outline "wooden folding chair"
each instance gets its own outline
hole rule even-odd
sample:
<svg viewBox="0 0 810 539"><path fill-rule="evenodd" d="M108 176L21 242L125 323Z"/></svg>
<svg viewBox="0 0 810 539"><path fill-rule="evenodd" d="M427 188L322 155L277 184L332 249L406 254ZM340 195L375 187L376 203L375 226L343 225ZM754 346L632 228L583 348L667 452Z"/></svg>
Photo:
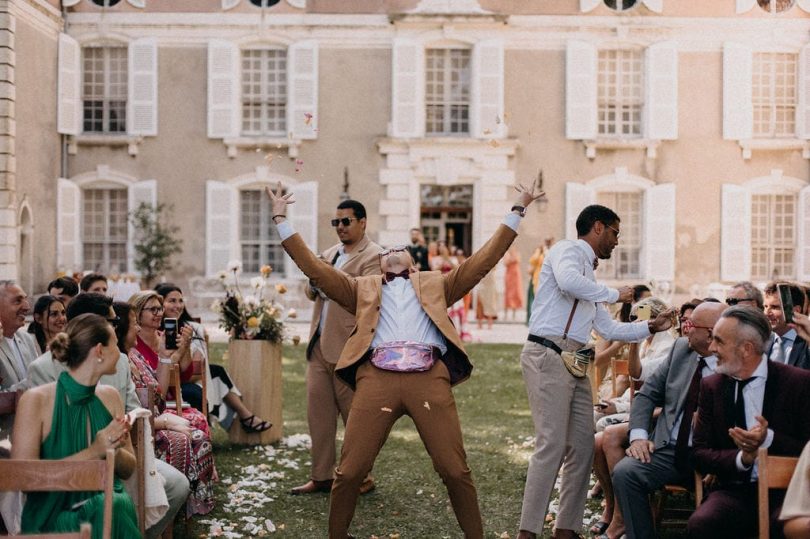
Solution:
<svg viewBox="0 0 810 539"><path fill-rule="evenodd" d="M169 386L174 392L174 401L167 401L166 406L169 408L173 408L178 411L178 415L182 415L182 407L183 403L182 400L181 379L180 368L179 364L173 364L171 367Z"/></svg>
<svg viewBox="0 0 810 539"><path fill-rule="evenodd" d="M136 470L137 492L135 501L139 527L142 537L145 533L145 475L146 451L154 450L150 447L147 447L145 436L145 427L146 417L137 417L130 434L136 458Z"/></svg>
<svg viewBox="0 0 810 539"><path fill-rule="evenodd" d="M76 491L104 491L103 530L102 535L103 539L110 539L112 526L113 494L115 451L111 449L106 452L106 459L85 461L0 459L0 491L49 492ZM31 535L13 537L36 538L89 538L91 529L89 525L83 525L79 532L69 534Z"/></svg>
<svg viewBox="0 0 810 539"><path fill-rule="evenodd" d="M758 501L759 539L769 539L770 516L769 489L787 489L798 462L798 457L769 456L766 448L759 448L757 460L758 470Z"/></svg>

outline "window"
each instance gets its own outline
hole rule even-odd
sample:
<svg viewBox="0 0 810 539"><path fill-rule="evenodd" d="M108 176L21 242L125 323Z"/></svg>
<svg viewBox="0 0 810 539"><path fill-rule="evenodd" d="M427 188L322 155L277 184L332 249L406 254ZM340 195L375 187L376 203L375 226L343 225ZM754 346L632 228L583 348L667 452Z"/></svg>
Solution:
<svg viewBox="0 0 810 539"><path fill-rule="evenodd" d="M128 189L84 189L82 200L82 236L84 269L105 273L119 273L127 271L128 209Z"/></svg>
<svg viewBox="0 0 810 539"><path fill-rule="evenodd" d="M83 131L87 133L98 133L113 134L126 132L126 119L128 88L128 60L126 47L100 47L86 47L82 49L83 61L83 83L82 88L83 110Z"/></svg>
<svg viewBox="0 0 810 539"><path fill-rule="evenodd" d="M600 50L598 56L598 135L609 137L640 137L642 130L642 111L644 103L643 73L642 52L637 50Z"/></svg>
<svg viewBox="0 0 810 539"><path fill-rule="evenodd" d="M94 4L104 7L110 7L114 6L120 2L120 0L92 0Z"/></svg>
<svg viewBox="0 0 810 539"><path fill-rule="evenodd" d="M286 51L279 49L253 49L242 51L242 134L252 136L278 136L286 134L287 68L287 58Z"/></svg>
<svg viewBox="0 0 810 539"><path fill-rule="evenodd" d="M754 194L751 198L752 205L751 220L751 278L756 281L767 281L783 278L793 278L795 274L794 263L796 239L797 198L796 194Z"/></svg>
<svg viewBox="0 0 810 539"><path fill-rule="evenodd" d="M787 10L791 8L794 4L796 0L757 0L758 5L764 10L770 13L779 13Z"/></svg>
<svg viewBox="0 0 810 539"><path fill-rule="evenodd" d="M284 266L283 259L284 252L281 246L281 240L271 219L272 215L271 203L262 190L256 189L247 189L239 191L240 209L240 235L241 259L243 263L243 270L247 273L258 273L262 265L269 264L282 275Z"/></svg>
<svg viewBox="0 0 810 539"><path fill-rule="evenodd" d="M281 0L250 0L251 4L258 7L264 8L273 6L279 2Z"/></svg>
<svg viewBox="0 0 810 539"><path fill-rule="evenodd" d="M637 2L637 0L604 0L604 3L610 8L617 11L622 11L627 10L633 7Z"/></svg>
<svg viewBox="0 0 810 539"><path fill-rule="evenodd" d="M600 278L613 279L641 278L641 263L640 258L642 243L642 192L598 192L597 197L597 203L613 209L621 219L621 233L619 243L614 250L610 259L600 261L599 270Z"/></svg>
<svg viewBox="0 0 810 539"><path fill-rule="evenodd" d="M425 57L426 75L426 91L425 95L426 113L426 134L431 135L455 135L470 133L469 116L470 108L471 52L465 49L427 49Z"/></svg>
<svg viewBox="0 0 810 539"><path fill-rule="evenodd" d="M753 136L758 137L795 137L795 118L797 102L797 55L788 53L754 53L753 58L752 85L753 125Z"/></svg>

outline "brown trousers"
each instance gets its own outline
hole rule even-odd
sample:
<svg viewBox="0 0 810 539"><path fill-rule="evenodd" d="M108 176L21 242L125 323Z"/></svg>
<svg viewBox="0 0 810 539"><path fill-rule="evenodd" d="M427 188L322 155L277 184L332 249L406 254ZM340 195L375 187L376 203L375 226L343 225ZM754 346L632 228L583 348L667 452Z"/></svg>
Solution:
<svg viewBox="0 0 810 539"><path fill-rule="evenodd" d="M307 402L307 413L311 442L311 479L321 481L333 479L336 460L336 439L338 414L346 425L354 393L348 386L334 376L335 364L329 362L324 359L319 340L313 348L306 372Z"/></svg>
<svg viewBox="0 0 810 539"><path fill-rule="evenodd" d="M446 485L454 512L466 538L478 539L483 537L483 529L476 491L466 459L460 424L447 369L442 361L438 361L428 372L400 373L382 370L367 362L358 368L355 395L345 434L341 457L330 497L329 537L333 539L345 539L354 514L360 485L371 469L395 422L404 414L411 417L432 460L434 468Z"/></svg>

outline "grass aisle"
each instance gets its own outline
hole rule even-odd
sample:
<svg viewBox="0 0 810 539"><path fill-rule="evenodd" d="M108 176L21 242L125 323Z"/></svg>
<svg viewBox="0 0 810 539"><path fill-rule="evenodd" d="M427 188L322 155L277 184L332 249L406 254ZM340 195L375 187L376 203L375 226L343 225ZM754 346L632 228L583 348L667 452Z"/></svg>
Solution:
<svg viewBox="0 0 810 539"><path fill-rule="evenodd" d="M308 480L309 459L305 401L305 371L304 346L283 348L285 443L255 448L231 446L223 430L214 428L215 460L221 481L215 487L217 506L210 515L193 519L189 525L187 536L253 537L269 535L295 537L327 537L328 495L290 497L289 489ZM519 361L520 345L479 345L468 346L475 369L472 378L455 389L469 463L476 483L487 537L514 537L518 525L527 462L532 446L532 426ZM426 538L455 538L461 535L448 501L446 490L434 471L411 420L403 416L394 428L376 463L373 473L377 483L376 491L360 498L351 531L359 538L379 537ZM225 345L212 345L212 361L220 362ZM593 504L589 504L585 522L592 520ZM182 525L177 525L178 536L182 536Z"/></svg>

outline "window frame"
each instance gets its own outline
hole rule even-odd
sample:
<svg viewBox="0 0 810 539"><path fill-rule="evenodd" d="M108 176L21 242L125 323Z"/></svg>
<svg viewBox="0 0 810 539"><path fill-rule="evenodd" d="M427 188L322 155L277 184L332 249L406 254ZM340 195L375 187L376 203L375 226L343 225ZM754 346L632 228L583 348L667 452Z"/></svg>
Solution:
<svg viewBox="0 0 810 539"><path fill-rule="evenodd" d="M243 265L243 272L248 275L259 275L259 269L264 265L271 265L280 278L287 278L284 260L284 250L281 244L281 239L272 222L272 205L267 197L262 196L263 192L262 186L252 185L238 187L238 210L237 223L239 252ZM258 239L244 239L244 230L246 226L243 194L248 193L258 193L258 209L257 224L259 235ZM249 268L244 249L257 246L259 253L258 261L254 272ZM271 250L278 254L272 261L268 255Z"/></svg>
<svg viewBox="0 0 810 539"><path fill-rule="evenodd" d="M103 183L81 187L81 229L80 241L82 248L82 263L85 269L107 273L116 273L112 263L118 264L118 273L128 272L129 268L128 246L130 241L129 206L129 191L126 186ZM87 239L88 218L94 214L88 211L88 193L100 193L102 197L102 204L101 217L98 221L103 229L102 238ZM123 199L116 202L123 202L124 208L124 216L123 227L125 232L123 238L111 239L111 204L110 195L114 192L123 195ZM100 246L102 254L100 266L90 267L88 263L88 250L89 246ZM123 259L112 261L111 246L123 247Z"/></svg>
<svg viewBox="0 0 810 539"><path fill-rule="evenodd" d="M795 139L797 130L796 121L796 116L799 106L799 52L763 50L752 50L752 94L751 98L752 118L751 134L753 139ZM792 100L790 104L778 102L778 93L777 79L779 78L778 71L777 57L789 57L793 63L793 75ZM757 77L763 78L764 70L756 71L764 57L769 59L767 73L768 78L767 91L769 96L758 101L757 96L758 88L764 88L763 84L756 85ZM782 131L776 129L778 109L789 107L790 129ZM765 110L770 117L768 133L758 128L757 111L758 107ZM784 86L783 92L789 87Z"/></svg>
<svg viewBox="0 0 810 539"><path fill-rule="evenodd" d="M129 44L125 42L113 41L84 43L80 44L81 58L81 71L80 100L82 113L81 120L81 135L92 136L126 136L128 132L129 78ZM87 58L86 53L89 49L101 51L101 79L102 93L100 98L89 99L86 93L87 77ZM123 57L119 59L119 64L123 64L123 70L119 70L119 75L124 81L118 85L123 84L123 97L113 99L111 89L112 83L111 52L114 48L123 52ZM102 119L101 117L102 130L86 130L87 121L88 101L101 102ZM118 113L124 118L118 120L119 130L110 130L111 101L118 102ZM91 124L99 120L90 119Z"/></svg>
<svg viewBox="0 0 810 539"><path fill-rule="evenodd" d="M645 138L645 116L647 67L645 60L645 48L622 46L599 46L597 51L596 87L597 97L597 138L615 140L635 140ZM636 56L631 62L638 65L638 71L630 71L631 76L637 74L639 80L627 86L630 90L629 96L621 92L621 79L626 76L620 67L625 61L619 56L630 53ZM631 106L638 109L638 119L629 123L630 127L638 132L628 133L619 132L624 124L619 118L622 113L619 107L623 106ZM602 120L604 106L614 106L615 120L607 125L613 125L614 133L602 132L603 120ZM614 72L602 72L603 54L617 53ZM609 89L605 88L606 80L612 77L616 83L613 99L604 99L603 94L610 94ZM634 97L634 91L638 92L638 103Z"/></svg>
<svg viewBox="0 0 810 539"><path fill-rule="evenodd" d="M612 281L619 281L631 279L643 279L645 270L643 257L644 245L645 222L647 217L645 213L645 190L625 188L623 189L597 188L595 194L598 204L602 204L614 210L619 216L621 220L621 238L614 250L609 260L600 262L600 278ZM634 231L637 241L631 248L626 242L628 236L632 236L627 225L629 220L627 211L620 208L619 197L630 195L636 198L633 205L637 205L636 220L635 224L638 229ZM634 259L628 264L635 264L637 271L627 273L620 271L619 255L631 250L635 250ZM606 204L600 199L604 196L616 197L612 204ZM612 270L611 275L606 275L606 270Z"/></svg>
<svg viewBox="0 0 810 539"><path fill-rule="evenodd" d="M239 136L252 139L279 138L285 138L290 128L288 124L288 109L290 105L289 70L289 48L281 45L269 44L249 44L239 48L239 64L238 68L239 78ZM266 70L268 58L259 57L260 67L258 73L260 89L260 96L251 104L260 106L260 112L259 121L261 126L259 131L245 129L246 96L244 91L245 87L249 82L245 80L245 53L262 52L266 51L283 52L284 71L280 74L276 72L277 79L283 81L282 87L284 100L283 105L272 104L276 107L282 106L282 112L278 117L282 127L276 130L268 130L270 120L268 115L269 99L267 91L268 82L267 78L269 74Z"/></svg>
<svg viewBox="0 0 810 539"><path fill-rule="evenodd" d="M473 51L471 47L459 44L450 46L432 45L427 44L424 48L424 131L426 137L468 137L472 136L473 81ZM443 94L438 102L431 102L428 90L429 84L429 55L443 50L443 61L445 65L441 82ZM466 54L466 70L467 80L463 81L465 69L458 71L461 80L462 98L466 92L466 99L453 99L453 52L462 52ZM443 112L442 131L433 131L428 128L437 121L430 118L429 107L440 107ZM452 115L453 107L461 107L462 112L466 110L466 118L461 120L453 120ZM459 131L453 131L452 127L455 122L466 125L466 129Z"/></svg>

